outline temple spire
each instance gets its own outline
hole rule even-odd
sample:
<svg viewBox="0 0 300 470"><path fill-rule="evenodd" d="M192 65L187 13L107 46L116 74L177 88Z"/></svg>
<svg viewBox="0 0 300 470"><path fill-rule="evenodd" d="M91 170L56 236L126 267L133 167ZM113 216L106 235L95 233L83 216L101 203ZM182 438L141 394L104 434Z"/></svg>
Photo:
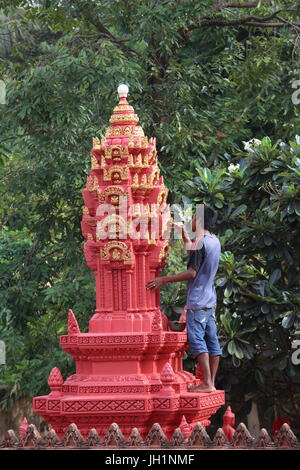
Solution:
<svg viewBox="0 0 300 470"><path fill-rule="evenodd" d="M52 369L48 382L51 390L49 395L34 398L34 410L52 425L60 438L68 422L74 421L85 438L92 427L105 436L108 426L115 421L122 423L122 431L129 435L133 427L137 427L144 441L151 425L160 426L168 436L177 428L184 414L188 423L195 424L198 420L204 427L209 424L209 418L224 402L224 391L216 391L206 394L188 392L188 386L194 384L195 377L182 368L182 354L186 347L186 332L167 331L168 321L161 309L159 292L145 289L147 281L158 276L167 259L169 246L166 234L171 221L171 214L167 199L168 190L164 183L158 166L155 139L145 136L134 107L127 102L128 88L127 84L121 84L114 90L118 92L118 103L114 107L104 136L93 138L92 163L86 187L83 191L84 204L81 227L85 240L84 249L86 262L95 275L96 293L96 309L90 321L87 333L80 332L79 325L71 309L68 315L68 334L60 337L61 346L76 362L76 373L64 380L58 368Z"/></svg>

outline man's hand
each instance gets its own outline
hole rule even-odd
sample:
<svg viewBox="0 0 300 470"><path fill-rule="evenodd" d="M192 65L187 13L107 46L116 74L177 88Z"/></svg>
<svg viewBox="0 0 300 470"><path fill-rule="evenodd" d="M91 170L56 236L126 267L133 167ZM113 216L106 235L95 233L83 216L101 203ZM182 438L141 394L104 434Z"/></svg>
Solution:
<svg viewBox="0 0 300 470"><path fill-rule="evenodd" d="M192 245L192 241L191 241L187 232L183 224L181 223L173 223L174 228L175 228L181 232L182 238L185 245L185 249L188 251L191 249Z"/></svg>
<svg viewBox="0 0 300 470"><path fill-rule="evenodd" d="M182 235L184 241L190 241L188 234L183 224L184 223L173 222L173 227L177 229Z"/></svg>
<svg viewBox="0 0 300 470"><path fill-rule="evenodd" d="M149 289L155 289L159 287L165 283L163 277L158 277L148 281L146 284L146 288Z"/></svg>
<svg viewBox="0 0 300 470"><path fill-rule="evenodd" d="M189 267L187 270L171 276L164 276L158 277L148 281L146 284L146 288L149 289L155 289L167 283L174 282L180 282L195 278L197 272L193 267Z"/></svg>

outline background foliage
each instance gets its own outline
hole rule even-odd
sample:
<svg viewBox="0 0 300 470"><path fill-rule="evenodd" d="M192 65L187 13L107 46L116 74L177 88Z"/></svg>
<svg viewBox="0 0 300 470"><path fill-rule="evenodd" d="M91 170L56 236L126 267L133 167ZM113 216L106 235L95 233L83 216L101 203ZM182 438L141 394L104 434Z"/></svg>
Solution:
<svg viewBox="0 0 300 470"><path fill-rule="evenodd" d="M300 316L299 267L300 166L299 107L292 103L293 83L298 77L299 57L299 2L267 1L252 2L252 7L234 8L234 3L188 0L117 0L112 1L47 0L35 2L13 0L0 2L0 76L6 82L7 103L0 106L1 239L0 244L0 335L7 347L7 366L1 366L2 406L10 406L18 397L49 393L46 380L51 367L59 366L64 377L73 371L73 362L58 347L58 337L66 331L67 310L72 307L84 331L94 308L94 281L83 259L80 226L82 201L81 192L90 166L89 153L92 136L102 136L116 100L116 88L121 81L130 84L130 100L139 116L146 135L157 137L161 171L170 190L170 202L202 202L213 205L220 213L219 233L223 249L217 283L219 329L224 351L219 377L219 386L226 389L228 402L243 418L249 411L253 400L259 404L261 424L269 427L276 416L288 417L295 429L299 429L299 368L291 363L291 341L297 337ZM162 301L166 313L174 319L184 304L185 286L173 285L162 288ZM174 244L166 272L176 272L184 267L181 246ZM246 145L246 151L242 142L255 138L262 141ZM240 164L234 171L229 164ZM192 368L189 357L185 365Z"/></svg>

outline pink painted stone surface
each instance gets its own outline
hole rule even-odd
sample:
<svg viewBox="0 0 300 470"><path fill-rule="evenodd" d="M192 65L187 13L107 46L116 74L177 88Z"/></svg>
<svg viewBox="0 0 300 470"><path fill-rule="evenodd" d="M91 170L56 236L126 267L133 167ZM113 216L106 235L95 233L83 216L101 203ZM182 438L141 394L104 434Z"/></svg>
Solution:
<svg viewBox="0 0 300 470"><path fill-rule="evenodd" d="M60 345L76 362L76 373L63 381L58 368L52 369L48 382L51 389L50 395L33 398L33 410L50 423L59 436L63 435L70 423L75 423L85 438L92 427L103 437L112 422L117 422L125 436L136 426L143 437L155 422L159 422L168 437L185 421L189 426L199 422L204 426L210 425L209 417L224 403L224 391L220 390L207 394L187 391L188 385L201 383L201 379L182 369L182 358L187 347L186 331L168 331L168 320L161 310L159 290L146 290L145 285L148 280L158 276L167 259L169 247L164 235L170 230L171 222L170 210L166 202L168 190L165 186L158 167L155 138L147 139L138 123L139 119L125 97L121 95L119 103L114 109L105 138L93 139L92 164L86 187L83 191L84 204L82 222L82 233L85 238L84 253L87 264L95 275L96 289L96 310L89 322L89 332L81 333L74 313L70 309L68 319L68 335L61 336ZM144 235L135 238L125 233L139 214L147 214L158 223L155 236L149 229L150 222L144 227L140 224L140 234L144 229ZM104 204L112 204L116 214L103 213ZM157 204L164 213L151 213L151 204ZM112 238L101 238L105 230Z"/></svg>

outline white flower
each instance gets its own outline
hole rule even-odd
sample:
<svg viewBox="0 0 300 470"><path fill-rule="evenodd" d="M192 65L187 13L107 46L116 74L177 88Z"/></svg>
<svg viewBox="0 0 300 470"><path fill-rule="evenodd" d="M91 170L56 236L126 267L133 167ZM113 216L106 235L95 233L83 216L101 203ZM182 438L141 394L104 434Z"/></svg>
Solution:
<svg viewBox="0 0 300 470"><path fill-rule="evenodd" d="M240 168L240 165L238 164L235 165L231 163L228 168L228 172L231 173Z"/></svg>
<svg viewBox="0 0 300 470"><path fill-rule="evenodd" d="M244 144L244 149L251 152L254 152L253 147L255 147L261 145L261 140L254 138L246 142L244 141L241 142Z"/></svg>

